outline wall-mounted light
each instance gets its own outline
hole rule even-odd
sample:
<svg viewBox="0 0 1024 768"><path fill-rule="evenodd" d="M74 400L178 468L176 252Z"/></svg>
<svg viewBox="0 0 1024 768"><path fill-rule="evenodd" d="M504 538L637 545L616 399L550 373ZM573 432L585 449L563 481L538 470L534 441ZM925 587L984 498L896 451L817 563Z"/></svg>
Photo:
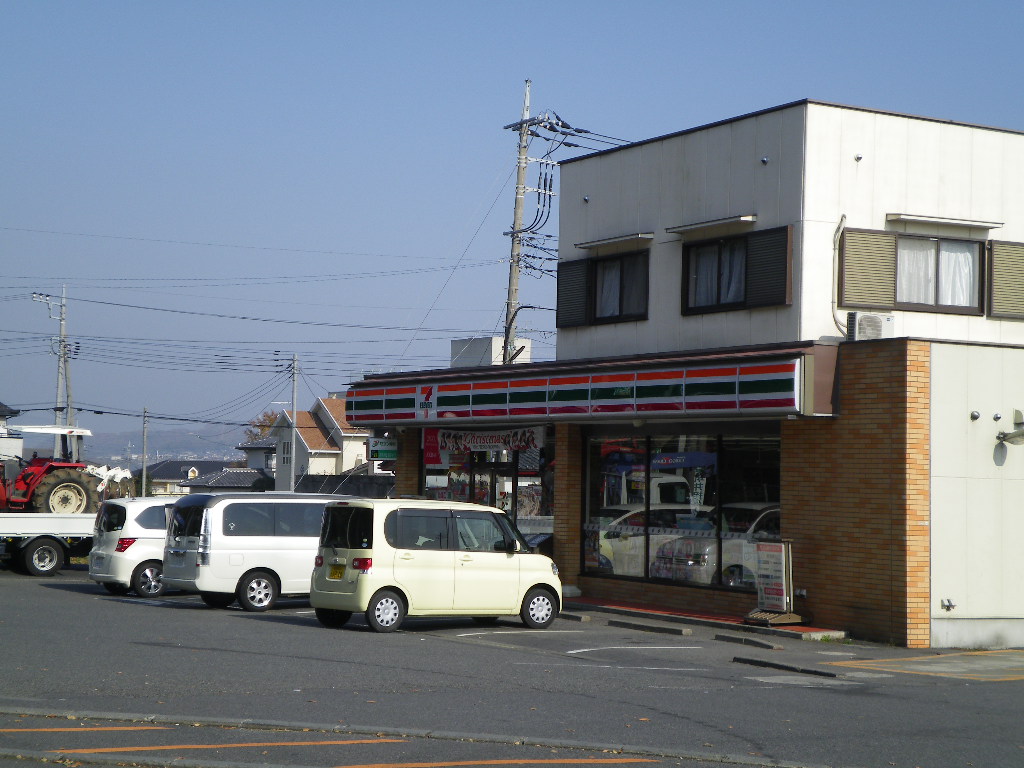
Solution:
<svg viewBox="0 0 1024 768"><path fill-rule="evenodd" d="M999 442L1012 445L1019 445L1024 444L1024 415L1019 409L1014 409L1013 414L1014 425L1015 429L1011 432L1001 431L997 433L996 437ZM997 414L993 417L998 420L1001 414Z"/></svg>

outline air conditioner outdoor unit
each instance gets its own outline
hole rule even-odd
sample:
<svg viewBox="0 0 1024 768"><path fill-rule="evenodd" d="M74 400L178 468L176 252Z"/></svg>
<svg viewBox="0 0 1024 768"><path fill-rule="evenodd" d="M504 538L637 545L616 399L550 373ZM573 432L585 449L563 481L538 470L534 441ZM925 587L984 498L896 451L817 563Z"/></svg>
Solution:
<svg viewBox="0 0 1024 768"><path fill-rule="evenodd" d="M890 338L894 338L894 316L887 314L864 312L847 312L847 337L849 341L857 341Z"/></svg>

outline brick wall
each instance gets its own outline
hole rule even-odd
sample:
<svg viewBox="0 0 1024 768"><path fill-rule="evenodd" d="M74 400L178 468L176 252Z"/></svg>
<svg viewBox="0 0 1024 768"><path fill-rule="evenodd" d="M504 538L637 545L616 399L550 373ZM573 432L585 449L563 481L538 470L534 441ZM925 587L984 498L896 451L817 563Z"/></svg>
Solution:
<svg viewBox="0 0 1024 768"><path fill-rule="evenodd" d="M420 484L421 462L421 438L422 430L417 428L406 428L398 433L398 457L395 468L395 496L421 494Z"/></svg>
<svg viewBox="0 0 1024 768"><path fill-rule="evenodd" d="M930 345L926 342L899 339L841 345L837 373L838 417L786 420L782 426L781 497L783 536L793 540L794 587L807 589L807 599L798 603L798 609L812 612L815 625L844 629L856 637L914 647L929 646L930 384Z"/></svg>
<svg viewBox="0 0 1024 768"><path fill-rule="evenodd" d="M582 525L582 510L584 506L583 485L585 476L584 445L580 428L577 424L557 423L555 427L554 528L554 559L558 567L563 585L578 586L580 569L580 533Z"/></svg>

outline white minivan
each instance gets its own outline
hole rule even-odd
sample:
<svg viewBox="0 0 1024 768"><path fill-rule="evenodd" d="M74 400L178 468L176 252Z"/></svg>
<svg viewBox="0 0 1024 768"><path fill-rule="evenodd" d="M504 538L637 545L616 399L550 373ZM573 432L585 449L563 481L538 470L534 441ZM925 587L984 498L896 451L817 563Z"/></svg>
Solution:
<svg viewBox="0 0 1024 768"><path fill-rule="evenodd" d="M317 547L325 504L342 496L274 492L254 493L193 494L180 498L170 509L163 559L163 581L169 587L199 593L204 603L212 607L227 607L237 600L246 611L265 611L272 607L280 595L306 596L309 591L310 572Z"/></svg>
<svg viewBox="0 0 1024 768"><path fill-rule="evenodd" d="M531 552L524 538L502 510L468 503L406 499L374 499L352 498L327 504L310 589L310 602L320 623L333 629L344 625L355 611L364 613L368 625L377 632L396 631L406 616L466 616L482 623L492 623L500 617L518 615L529 628L547 628L556 618L563 598L556 564L549 557Z"/></svg>

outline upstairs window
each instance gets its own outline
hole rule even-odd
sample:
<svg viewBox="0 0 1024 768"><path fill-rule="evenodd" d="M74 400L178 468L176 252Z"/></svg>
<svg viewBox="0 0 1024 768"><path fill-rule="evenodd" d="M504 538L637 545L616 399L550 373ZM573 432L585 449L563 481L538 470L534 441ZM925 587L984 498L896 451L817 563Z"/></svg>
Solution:
<svg viewBox="0 0 1024 768"><path fill-rule="evenodd" d="M735 238L718 242L699 245L691 249L689 261L690 274L688 280L688 306L692 308L742 304L745 297L745 280L746 238Z"/></svg>
<svg viewBox="0 0 1024 768"><path fill-rule="evenodd" d="M921 305L933 307L979 308L979 285L980 267L979 243L970 241L907 237L899 236L897 243L896 304L901 305Z"/></svg>
<svg viewBox="0 0 1024 768"><path fill-rule="evenodd" d="M641 252L600 259L595 262L595 280L594 315L595 321L642 319L646 317L647 305L647 252Z"/></svg>
<svg viewBox="0 0 1024 768"><path fill-rule="evenodd" d="M847 230L843 235L841 288L839 299L842 306L951 313L978 314L982 312L985 249L983 242L860 230ZM1000 275L994 275L995 282L1006 282Z"/></svg>
<svg viewBox="0 0 1024 768"><path fill-rule="evenodd" d="M644 250L605 257L579 259L560 262L558 266L556 327L569 327L647 319L648 306L648 251Z"/></svg>
<svg viewBox="0 0 1024 768"><path fill-rule="evenodd" d="M788 226L749 233L745 235L693 243L683 246L683 276L682 311L687 314L787 305L791 303L791 234Z"/></svg>

